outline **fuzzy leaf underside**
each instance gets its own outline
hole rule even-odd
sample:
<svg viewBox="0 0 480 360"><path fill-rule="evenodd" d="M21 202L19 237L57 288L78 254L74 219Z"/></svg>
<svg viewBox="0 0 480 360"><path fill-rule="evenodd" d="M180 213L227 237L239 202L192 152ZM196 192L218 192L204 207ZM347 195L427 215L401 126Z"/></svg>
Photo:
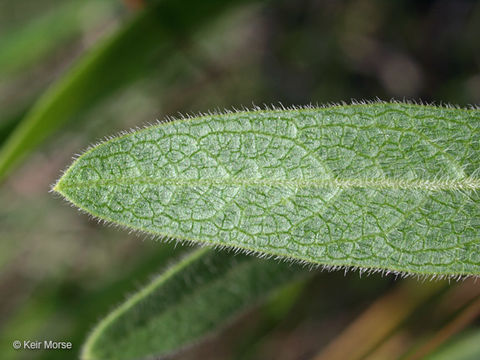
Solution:
<svg viewBox="0 0 480 360"><path fill-rule="evenodd" d="M436 275L480 275L480 221L479 188L480 111L396 103L366 104L286 110L248 111L209 115L160 124L109 140L89 150L75 161L54 188L74 204L96 217L155 235L219 246L233 247L266 255L279 256L331 267L357 267L377 270Z"/></svg>
<svg viewBox="0 0 480 360"><path fill-rule="evenodd" d="M214 330L253 303L257 302L273 291L305 274L305 271L293 266L272 261L268 261L242 255L233 256L225 253L218 253L206 247L194 251L174 265L133 296L102 320L93 331L85 343L82 354L82 360L125 359L149 359L165 356L199 340L203 336Z"/></svg>

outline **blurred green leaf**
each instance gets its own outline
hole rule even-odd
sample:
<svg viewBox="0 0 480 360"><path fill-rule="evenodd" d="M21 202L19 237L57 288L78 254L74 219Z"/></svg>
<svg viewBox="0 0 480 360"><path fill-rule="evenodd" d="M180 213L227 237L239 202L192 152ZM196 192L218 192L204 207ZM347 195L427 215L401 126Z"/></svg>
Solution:
<svg viewBox="0 0 480 360"><path fill-rule="evenodd" d="M11 29L5 34L0 37L0 77L17 73L22 70L39 62L40 59L48 54L62 43L82 31L87 15L89 23L97 23L105 14L106 7L114 4L114 0L105 0L101 2L89 0L85 1L71 0L61 3L45 14L36 18L32 22L17 28Z"/></svg>
<svg viewBox="0 0 480 360"><path fill-rule="evenodd" d="M463 333L448 342L431 355L424 360L476 360L480 359L480 330L471 330Z"/></svg>
<svg viewBox="0 0 480 360"><path fill-rule="evenodd" d="M75 205L99 218L152 234L213 245L226 246L328 266L345 266L432 275L480 275L479 168L480 111L393 103L374 104L286 110L250 111L202 116L161 124L112 139L91 149L76 160L54 188Z"/></svg>
<svg viewBox="0 0 480 360"><path fill-rule="evenodd" d="M238 341L233 359L241 360L254 359L259 348L269 337L271 334L285 319L301 295L307 287L307 277L299 281L295 281L284 286L269 299L261 308L258 315L258 325L253 329L248 329Z"/></svg>
<svg viewBox="0 0 480 360"><path fill-rule="evenodd" d="M307 272L291 265L263 260L243 255L231 255L216 252L207 248L202 248L191 253L166 271L134 295L100 322L86 341L81 358L85 360L116 359L131 359L148 358L170 354L196 341L203 336L215 330L248 306L256 303L274 290Z"/></svg>
<svg viewBox="0 0 480 360"><path fill-rule="evenodd" d="M180 2L173 0L164 0L149 6L114 35L91 50L77 62L75 66L43 95L10 136L0 150L0 181L4 178L14 165L59 128L68 120L79 118L81 113L141 75L147 74L153 68L168 60L172 53L178 50L182 41L200 25L207 22L229 7L237 3L242 4L246 1L234 0L214 0L202 2L190 0Z"/></svg>
<svg viewBox="0 0 480 360"><path fill-rule="evenodd" d="M20 114L16 114L5 119L0 122L0 145L9 137L22 117L24 116L25 112L21 112Z"/></svg>

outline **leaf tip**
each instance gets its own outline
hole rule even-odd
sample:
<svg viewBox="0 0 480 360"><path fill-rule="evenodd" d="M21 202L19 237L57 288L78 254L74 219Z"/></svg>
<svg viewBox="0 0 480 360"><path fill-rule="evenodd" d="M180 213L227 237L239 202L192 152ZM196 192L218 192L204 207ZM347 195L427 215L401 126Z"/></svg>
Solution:
<svg viewBox="0 0 480 360"><path fill-rule="evenodd" d="M59 194L63 196L65 196L63 192L62 191L62 181L64 176L62 175L59 180L58 180L52 185L51 185L49 193L55 193Z"/></svg>

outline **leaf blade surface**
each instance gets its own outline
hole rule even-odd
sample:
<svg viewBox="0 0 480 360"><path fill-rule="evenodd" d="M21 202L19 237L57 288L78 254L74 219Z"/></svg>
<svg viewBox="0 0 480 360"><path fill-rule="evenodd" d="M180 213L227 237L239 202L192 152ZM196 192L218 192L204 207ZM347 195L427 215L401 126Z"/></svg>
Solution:
<svg viewBox="0 0 480 360"><path fill-rule="evenodd" d="M269 255L286 257L327 266L346 266L433 275L480 275L480 216L478 192L479 186L480 111L393 103L378 103L315 109L257 111L212 115L162 124L113 139L92 149L79 158L54 188L79 207L98 217L153 234L215 245L233 247Z"/></svg>

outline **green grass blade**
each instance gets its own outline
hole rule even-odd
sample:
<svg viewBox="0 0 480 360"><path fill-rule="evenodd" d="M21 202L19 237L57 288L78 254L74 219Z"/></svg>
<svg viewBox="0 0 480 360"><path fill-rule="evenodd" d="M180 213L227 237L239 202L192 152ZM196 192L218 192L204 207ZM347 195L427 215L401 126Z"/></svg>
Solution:
<svg viewBox="0 0 480 360"><path fill-rule="evenodd" d="M19 116L16 114L5 119L1 122L0 123L0 146L9 136L13 131L15 127L20 120L23 115L22 111Z"/></svg>
<svg viewBox="0 0 480 360"><path fill-rule="evenodd" d="M100 101L113 92L157 66L163 61L168 61L169 56L176 48L177 43L199 26L229 7L237 3L243 3L239 0L229 0L225 1L215 0L204 2L193 0L179 2L175 0L166 0L157 2L144 11L110 38L93 49L77 62L74 67L42 96L0 149L0 180L4 178L9 170L23 157L69 120L78 118L79 114Z"/></svg>
<svg viewBox="0 0 480 360"><path fill-rule="evenodd" d="M480 348L479 344L480 340L480 331L476 330L467 331L453 339L437 350L434 354L427 356L426 360L446 360L450 359L461 360L476 360L480 358Z"/></svg>
<svg viewBox="0 0 480 360"><path fill-rule="evenodd" d="M215 252L207 248L202 248L191 253L162 274L103 319L93 331L85 343L81 358L85 360L116 359L141 359L167 355L197 341L201 337L213 331L251 304L257 302L275 289L301 275L304 271L290 265L258 259L242 255L233 256Z"/></svg>
<svg viewBox="0 0 480 360"><path fill-rule="evenodd" d="M131 79L136 69L132 62L137 61L141 62L153 54L147 49L152 49L148 40L142 40L144 30L156 33L156 26L149 12L145 12L128 25L112 38L91 51L78 61L71 71L50 88L40 99L15 130L0 150L0 179L4 177L13 165L72 117L89 106L98 101L110 91ZM134 44L132 51L138 51L142 59L135 59L125 56L132 44ZM124 76L118 76L123 68L128 70Z"/></svg>
<svg viewBox="0 0 480 360"><path fill-rule="evenodd" d="M63 43L82 31L82 29L85 25L85 15L87 10L90 17L89 21L93 23L98 23L100 19L104 18L114 5L114 1L108 0L101 3L95 2L91 0L85 1L79 1L75 0L62 2L56 7L27 24L23 24L7 31L0 39L0 78L9 75L16 74L29 67L36 64L53 50Z"/></svg>
<svg viewBox="0 0 480 360"><path fill-rule="evenodd" d="M349 267L431 275L480 275L480 214L479 187L480 111L393 103L230 113L204 116L162 124L115 138L89 150L76 161L54 188L74 204L97 217L148 233L213 245L224 246L333 267Z"/></svg>

